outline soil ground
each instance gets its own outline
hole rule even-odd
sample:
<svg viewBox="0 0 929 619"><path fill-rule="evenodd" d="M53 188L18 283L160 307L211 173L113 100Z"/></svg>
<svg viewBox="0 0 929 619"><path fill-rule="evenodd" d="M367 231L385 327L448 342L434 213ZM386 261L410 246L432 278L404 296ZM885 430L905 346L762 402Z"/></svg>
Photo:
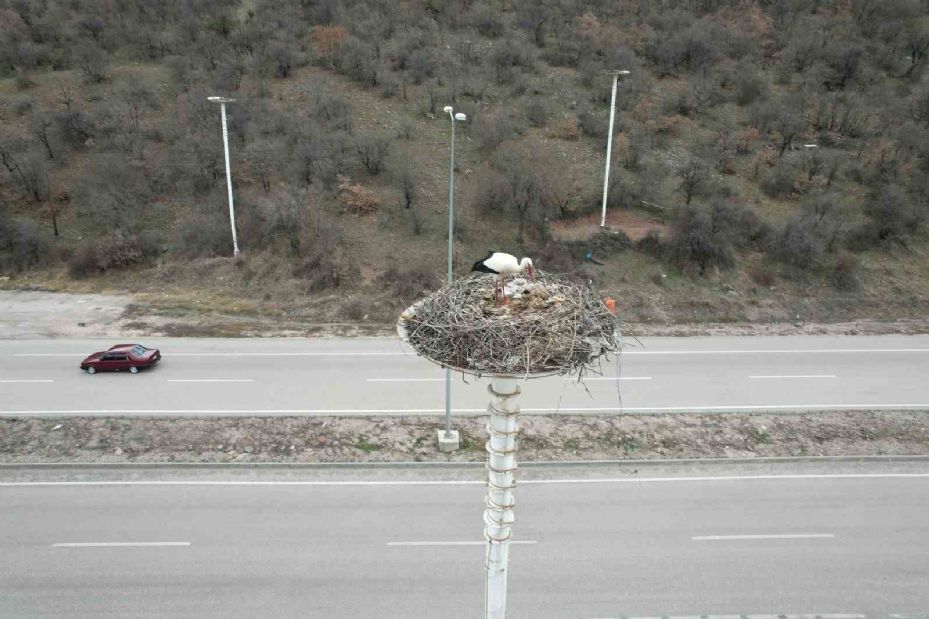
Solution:
<svg viewBox="0 0 929 619"><path fill-rule="evenodd" d="M360 320L353 322L315 322L296 316L269 315L265 313L236 313L210 308L197 310L160 303L144 295L78 294L32 290L0 290L0 339L161 336L182 337L282 337L317 336L395 336L394 322ZM757 335L868 335L929 333L929 317L888 321L862 320L831 323L794 322L745 323L627 323L627 336Z"/></svg>
<svg viewBox="0 0 929 619"><path fill-rule="evenodd" d="M126 418L0 419L0 463L154 462L464 462L485 460L485 419L471 418L453 420L461 438L461 449L449 455L436 452L436 429L443 426L440 418L417 417L383 418L285 418L154 419ZM855 411L800 414L704 414L612 416L527 416L520 420L519 457L520 461L546 461L847 455L929 455L929 413L912 411Z"/></svg>

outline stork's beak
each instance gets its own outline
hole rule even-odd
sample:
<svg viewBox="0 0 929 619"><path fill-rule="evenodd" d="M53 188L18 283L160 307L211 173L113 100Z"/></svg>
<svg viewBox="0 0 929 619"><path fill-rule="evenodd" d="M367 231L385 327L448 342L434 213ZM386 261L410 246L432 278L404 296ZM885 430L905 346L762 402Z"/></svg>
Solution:
<svg viewBox="0 0 929 619"><path fill-rule="evenodd" d="M535 275L535 271L533 266L529 265L527 268L527 272L530 279L534 279Z"/></svg>

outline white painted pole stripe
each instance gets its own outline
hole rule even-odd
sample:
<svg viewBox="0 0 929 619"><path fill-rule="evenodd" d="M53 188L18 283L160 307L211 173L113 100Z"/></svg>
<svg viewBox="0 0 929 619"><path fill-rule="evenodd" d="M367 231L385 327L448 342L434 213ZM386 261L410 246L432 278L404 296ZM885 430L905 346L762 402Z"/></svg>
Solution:
<svg viewBox="0 0 929 619"><path fill-rule="evenodd" d="M420 409L213 409L67 409L45 410L0 410L0 416L111 415L131 414L156 415L226 415L235 416L252 415L423 415L444 413L444 409L434 408ZM913 403L885 404L876 403L872 404L788 404L766 405L710 405L688 406L612 407L597 407L521 408L522 413L535 414L620 413L726 411L780 410L784 411L857 409L862 410L929 410L929 403ZM486 408L458 408L451 412L462 414L486 414Z"/></svg>
<svg viewBox="0 0 929 619"><path fill-rule="evenodd" d="M831 378L836 378L836 375L750 375L749 379L808 379Z"/></svg>
<svg viewBox="0 0 929 619"><path fill-rule="evenodd" d="M458 546L481 545L486 545L487 541L399 541L397 542L388 542L387 546L399 547L408 546ZM508 544L536 544L537 540L510 540Z"/></svg>
<svg viewBox="0 0 929 619"><path fill-rule="evenodd" d="M0 487L7 487L132 486L304 486L311 487L372 486L484 486L486 481L479 480L348 480L310 481L198 480L119 480L115 481L44 481L0 482ZM929 479L929 473L868 473L851 474L794 474L772 475L732 476L625 478L555 479L520 480L520 485L573 484L627 484L762 481L812 480L823 479L865 480L888 479Z"/></svg>
<svg viewBox="0 0 929 619"><path fill-rule="evenodd" d="M254 379L168 379L167 382L194 383L227 383L254 382Z"/></svg>
<svg viewBox="0 0 929 619"><path fill-rule="evenodd" d="M51 547L60 548L80 548L103 547L186 547L191 546L191 542L81 542L79 543L54 543Z"/></svg>
<svg viewBox="0 0 929 619"><path fill-rule="evenodd" d="M690 539L698 541L733 540L749 540L792 539L834 538L835 534L749 534L745 535L721 535L695 536Z"/></svg>
<svg viewBox="0 0 929 619"><path fill-rule="evenodd" d="M50 383L55 382L51 379L9 379L5 380L0 380L0 383L4 384L17 383Z"/></svg>

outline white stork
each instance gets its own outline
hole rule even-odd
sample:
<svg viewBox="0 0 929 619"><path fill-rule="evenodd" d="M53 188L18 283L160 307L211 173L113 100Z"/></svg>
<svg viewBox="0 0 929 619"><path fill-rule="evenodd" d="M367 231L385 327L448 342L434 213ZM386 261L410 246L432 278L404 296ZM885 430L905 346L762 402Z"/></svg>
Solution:
<svg viewBox="0 0 929 619"><path fill-rule="evenodd" d="M513 275L525 272L530 278L534 276L534 268L531 258L525 257L519 260L514 256L506 253L490 251L485 258L474 263L472 271L491 273L498 275L497 284L497 290L494 296L498 298L502 295L505 300L505 292L503 286L503 278L508 275Z"/></svg>

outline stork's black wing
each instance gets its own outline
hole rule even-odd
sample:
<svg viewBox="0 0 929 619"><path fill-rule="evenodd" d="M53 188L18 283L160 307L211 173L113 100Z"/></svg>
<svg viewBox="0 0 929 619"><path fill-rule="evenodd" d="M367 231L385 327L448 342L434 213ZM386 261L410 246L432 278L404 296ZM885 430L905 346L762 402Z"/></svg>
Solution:
<svg viewBox="0 0 929 619"><path fill-rule="evenodd" d="M494 255L495 251L490 250L486 257L474 263L472 270L477 272L496 273L496 272L485 265L484 263Z"/></svg>

